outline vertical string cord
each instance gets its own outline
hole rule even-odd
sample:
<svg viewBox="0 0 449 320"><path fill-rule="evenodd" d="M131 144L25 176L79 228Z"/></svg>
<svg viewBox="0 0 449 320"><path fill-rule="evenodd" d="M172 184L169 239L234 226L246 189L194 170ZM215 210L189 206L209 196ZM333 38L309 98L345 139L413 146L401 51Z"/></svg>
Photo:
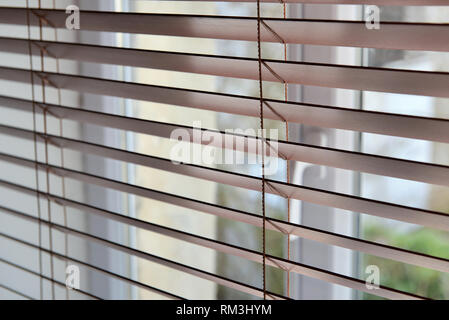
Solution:
<svg viewBox="0 0 449 320"><path fill-rule="evenodd" d="M257 0L257 35L258 57L259 90L260 101L259 110L260 120L261 136L261 151L262 155L261 159L262 179L262 191L261 189L263 222L262 229L262 239L263 261L262 260L263 268L263 297L265 301L267 296L266 287L266 221L265 198L265 148L264 125L263 102L263 92L262 69L261 44L261 19L260 0Z"/></svg>
<svg viewBox="0 0 449 320"><path fill-rule="evenodd" d="M64 255L68 257L68 234L64 232ZM68 227L67 214L67 208L65 204L63 204L63 221L64 227ZM63 176L61 177L62 197L66 199L66 192L65 177ZM62 145L60 148L60 163L62 168L66 167L65 166L64 161L64 149ZM59 117L59 129L60 137L63 137L63 119ZM62 101L61 96L61 90L58 86L57 91L57 95L58 105L61 105ZM56 73L59 74L60 72L60 63L59 58L55 57L56 67ZM58 35L56 27L54 27L54 38L57 43L58 41ZM66 300L69 300L69 290L66 286ZM69 262L65 259L65 268L67 269ZM56 9L55 0L53 0L53 8Z"/></svg>
<svg viewBox="0 0 449 320"><path fill-rule="evenodd" d="M53 246L52 226L51 203L49 199L50 189L50 176L48 164L49 163L48 141L45 137L44 142L45 151L46 177L47 208L49 225L49 240L50 262L50 276L54 281L54 267ZM42 101L45 106L46 100L46 84L44 78L41 79L42 97ZM44 134L46 138L48 131L47 124L47 111L44 107L43 114ZM41 64L41 71L45 73L45 67L44 52L41 48L40 52ZM39 26L40 40L43 41L43 27L42 20L43 19L39 18ZM52 299L55 300L55 284L56 283L52 282L51 289L52 295ZM38 8L41 9L41 0L38 0Z"/></svg>
<svg viewBox="0 0 449 320"><path fill-rule="evenodd" d="M289 185L290 181L290 162L287 158L286 163L286 181ZM287 219L289 223L291 219L291 209L290 198L287 198ZM287 297L290 297L290 271L287 271L287 290L286 288ZM287 259L290 260L290 233L288 233L287 238ZM289 140L289 124L287 120L285 122L285 135L287 143ZM284 100L287 101L288 99L288 86L287 82L284 82ZM287 61L287 43L285 42L283 43L284 51L284 61ZM286 3L281 0L283 7L283 18L286 19Z"/></svg>
<svg viewBox="0 0 449 320"><path fill-rule="evenodd" d="M32 102L33 129L33 143L34 147L35 167L36 198L37 202L38 226L38 240L39 254L38 256L40 280L40 300L44 299L43 298L43 281L42 272L43 268L42 261L42 250L41 252L42 245L41 214L40 203L39 182L38 161L37 138L37 134L36 129L37 125L36 112L36 106L34 90L34 84L33 63L32 58L31 35L31 25L30 21L29 0L26 1L27 11L26 17L27 19L28 46L29 53L30 75Z"/></svg>

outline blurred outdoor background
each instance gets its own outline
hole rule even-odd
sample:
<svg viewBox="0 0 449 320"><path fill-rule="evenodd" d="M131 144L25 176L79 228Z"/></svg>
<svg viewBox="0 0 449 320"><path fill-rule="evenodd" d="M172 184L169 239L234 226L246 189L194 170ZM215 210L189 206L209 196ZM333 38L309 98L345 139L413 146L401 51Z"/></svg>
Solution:
<svg viewBox="0 0 449 320"><path fill-rule="evenodd" d="M401 248L449 259L449 234L415 225L296 201L291 201L292 222ZM366 278L366 265L378 265L381 285L436 299L449 299L449 275L435 271L292 237L290 255L292 260L362 279ZM449 188L434 186L428 184L307 164L290 162L291 182L368 198L449 213ZM283 83L264 82L264 97L275 99L429 117L449 118L449 99L408 95L289 85L286 92ZM259 228L137 196L119 194L108 205L117 207L124 213L136 218L255 250L262 250L262 235ZM123 243L151 253L259 287L262 283L262 269L260 264L158 234L116 223L111 236L119 236ZM289 141L324 146L405 159L449 165L449 148L447 144L341 130L289 124ZM112 165L118 178L126 182L261 215L261 197L258 193L142 166L116 162ZM449 72L449 53L349 48L333 48L305 45L288 45L287 60L361 66ZM76 72L97 77L99 70L108 77L120 80L257 97L260 92L256 81L139 68L102 66L86 63L76 67L62 61L61 72ZM250 42L144 35L95 33L81 30L80 42L156 50L257 58L257 44ZM119 256L111 260L111 266L126 265L121 271L132 278L191 299L250 299L250 295L141 259ZM221 130L259 128L259 119L126 99L116 99L119 103L112 112L131 117L192 126L195 121L201 121L202 128ZM63 8L68 3L77 2L81 10L107 10L156 13L256 16L256 4L178 1L108 0L94 1L56 1L56 7ZM297 299L376 299L375 296L291 274L290 278L291 296ZM175 142L163 138L109 129L104 135L112 145L136 152L167 158ZM365 5L287 5L286 18L364 20ZM381 21L448 22L449 8L437 7L381 7ZM287 257L287 237L267 230L267 252L273 255ZM268 290L285 295L287 276L285 272L269 267L267 271ZM287 220L287 202L284 198L267 195L267 216ZM279 43L262 44L262 58L284 60L284 45ZM262 170L256 165L216 165L221 169L259 176ZM285 12L282 3L262 4L262 16L283 18ZM142 289L127 288L126 294L112 297L148 299L161 297ZM65 95L66 103L95 109L93 94L83 98ZM282 121L265 120L265 128L278 129L278 139L286 140L286 126ZM286 182L286 161L280 160L278 173L271 178ZM20 64L9 56L0 61L1 65L28 68L27 63ZM15 90L2 81L0 94L9 94ZM0 0L0 5L24 5L25 1ZM3 109L0 120L3 124L11 121L8 114ZM62 29L58 38L69 42L69 33ZM100 162L92 169L109 168L111 162ZM42 1L43 7L53 8L53 1ZM79 127L74 134L80 135L86 128ZM101 136L91 135L93 142ZM112 113L109 103L105 108ZM83 158L79 163L92 160Z"/></svg>

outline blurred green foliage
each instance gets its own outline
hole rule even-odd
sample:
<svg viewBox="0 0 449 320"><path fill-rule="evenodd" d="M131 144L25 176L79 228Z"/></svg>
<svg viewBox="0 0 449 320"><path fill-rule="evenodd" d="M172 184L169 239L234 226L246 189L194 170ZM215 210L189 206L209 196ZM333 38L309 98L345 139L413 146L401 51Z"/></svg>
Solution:
<svg viewBox="0 0 449 320"><path fill-rule="evenodd" d="M430 269L418 267L373 256L366 255L362 257L364 266L371 265L377 265L380 269L380 281L382 285L434 299L449 299L449 275L442 272L436 271ZM397 247L426 254L443 258L449 258L449 234L431 229L421 228L405 231L398 231L393 228L378 224L368 224L364 229L364 238L368 240L386 244ZM364 294L362 299L382 299L372 295Z"/></svg>

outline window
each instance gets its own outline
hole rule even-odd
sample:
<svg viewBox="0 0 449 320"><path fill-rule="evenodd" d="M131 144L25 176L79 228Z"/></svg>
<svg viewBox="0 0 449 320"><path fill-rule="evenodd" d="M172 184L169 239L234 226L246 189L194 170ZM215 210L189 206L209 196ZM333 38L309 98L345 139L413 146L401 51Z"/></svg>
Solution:
<svg viewBox="0 0 449 320"><path fill-rule="evenodd" d="M259 8L257 1L4 1L0 1L0 242L0 297L35 299L391 299L447 298L446 286L449 268L446 246L449 227L447 200L448 172L447 145L449 141L447 52L448 44L445 2L437 0L343 1L263 1Z"/></svg>

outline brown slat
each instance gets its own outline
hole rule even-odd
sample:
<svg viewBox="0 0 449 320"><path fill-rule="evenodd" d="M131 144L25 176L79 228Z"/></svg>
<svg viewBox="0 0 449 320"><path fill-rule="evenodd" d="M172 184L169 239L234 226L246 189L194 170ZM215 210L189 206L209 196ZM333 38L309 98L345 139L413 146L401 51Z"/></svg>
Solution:
<svg viewBox="0 0 449 320"><path fill-rule="evenodd" d="M263 18L264 23L269 27L263 27L261 31L261 41L279 42L279 37L287 43L339 46L364 47L387 49L439 51L449 51L449 33L447 24L435 24L388 22L382 22L382 27L378 30L371 30L367 29L364 21L301 20L290 19ZM184 15L120 13L90 11L81 11L82 30L152 34L157 35L178 36L235 40L256 41L257 37L257 23L256 18L244 17L236 17ZM53 10L33 9L30 23L38 26L39 16L43 16L48 20L50 25L60 28L64 28L67 15L64 10ZM27 25L26 9L2 7L0 11L0 23Z"/></svg>
<svg viewBox="0 0 449 320"><path fill-rule="evenodd" d="M271 107L264 105L264 114L266 118L279 120L284 119L290 122L302 123L311 125L391 135L449 143L449 120L359 110L308 104L292 103L276 100L264 99ZM251 97L158 86L88 77L63 74L35 72L35 83L40 83L40 76L46 77L56 86L70 90L135 99L207 110L255 117L259 115L259 99ZM30 83L30 71L21 69L0 67L0 79ZM417 126L421 130L414 130Z"/></svg>
<svg viewBox="0 0 449 320"><path fill-rule="evenodd" d="M441 72L431 72L367 67L347 66L342 65L296 62L288 62L276 60L263 60L268 67L263 67L262 80L280 82L279 77L288 83L358 90L375 91L441 97L449 97L449 73ZM73 60L151 68L211 75L258 80L258 60L250 58L235 58L231 57L141 50L91 45L43 41L32 41L32 52L35 56L40 54L42 48L46 49L50 57ZM28 40L22 39L0 38L0 47L2 51L29 54Z"/></svg>
<svg viewBox="0 0 449 320"><path fill-rule="evenodd" d="M315 278L325 281L345 286L358 290L373 294L373 290L367 289L365 281L317 268L294 262L273 256L267 254L267 265L268 265ZM70 234L92 241L99 243L108 247L158 263L181 270L181 264L170 261L139 250L133 249L129 247L83 232L57 224L50 224L53 228L64 233ZM426 298L401 291L382 286L374 292L376 295L391 299L404 299L418 300ZM255 251L235 246L232 245L234 254L237 251L244 253L246 258L259 263L262 261L262 254ZM37 221L49 225L46 221L11 209L1 208L8 213L31 220ZM191 273L194 269L199 274L203 274L207 272L188 267Z"/></svg>
<svg viewBox="0 0 449 320"><path fill-rule="evenodd" d="M304 162L381 175L390 176L404 179L449 186L449 167L445 166L373 155L336 149L283 141L268 140L272 147L277 148L277 153L272 152L271 156L280 158L284 157L291 160ZM183 129L190 134L191 142L199 143L193 140L193 127L184 126L152 121L143 120L97 112L51 105L46 105L47 110L58 117L88 123L157 136L170 139L173 130ZM200 143L221 148L229 148L233 150L260 154L261 146L261 141L255 137L219 132L221 131L208 130L208 135L213 138L212 143L203 139ZM25 101L0 97L0 104L7 105L14 108L31 111L33 104L29 101ZM223 144L227 137L237 141L230 147ZM38 113L43 109L37 108ZM243 143L238 144L237 139Z"/></svg>

